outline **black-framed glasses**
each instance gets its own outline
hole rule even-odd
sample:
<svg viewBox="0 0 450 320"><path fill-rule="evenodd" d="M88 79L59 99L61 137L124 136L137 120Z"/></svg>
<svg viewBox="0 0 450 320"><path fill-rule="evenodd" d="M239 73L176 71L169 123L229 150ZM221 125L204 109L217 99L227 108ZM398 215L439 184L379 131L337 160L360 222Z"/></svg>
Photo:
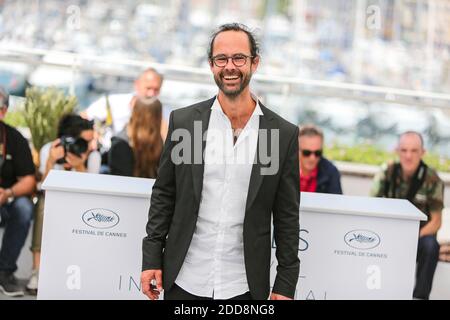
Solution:
<svg viewBox="0 0 450 320"><path fill-rule="evenodd" d="M304 150L301 150L303 156L308 157L312 155L313 153L317 158L318 156L318 158L322 156L323 152L323 150L315 150L315 151L303 149Z"/></svg>
<svg viewBox="0 0 450 320"><path fill-rule="evenodd" d="M232 59L233 64L237 67L241 67L245 65L247 61L247 58L252 58L255 56L250 56L243 54L236 54L230 57L229 57L225 55L218 55L214 57L210 58L217 67L225 67L227 64L229 59Z"/></svg>

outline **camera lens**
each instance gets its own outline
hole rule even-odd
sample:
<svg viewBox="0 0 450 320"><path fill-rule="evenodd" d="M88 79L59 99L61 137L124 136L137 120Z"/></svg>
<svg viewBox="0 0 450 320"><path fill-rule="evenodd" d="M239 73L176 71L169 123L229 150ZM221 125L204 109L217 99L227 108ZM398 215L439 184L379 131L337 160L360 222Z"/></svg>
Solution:
<svg viewBox="0 0 450 320"><path fill-rule="evenodd" d="M88 150L88 142L82 138L76 138L69 136L62 136L60 139L60 144L64 149L64 157L60 159L59 159L55 162L59 164L63 164L66 162L65 157L66 157L68 152L69 152L79 157Z"/></svg>
<svg viewBox="0 0 450 320"><path fill-rule="evenodd" d="M76 139L67 145L66 153L67 152L69 152L79 156L87 151L88 147L88 145L87 141L81 138L77 138L79 139Z"/></svg>

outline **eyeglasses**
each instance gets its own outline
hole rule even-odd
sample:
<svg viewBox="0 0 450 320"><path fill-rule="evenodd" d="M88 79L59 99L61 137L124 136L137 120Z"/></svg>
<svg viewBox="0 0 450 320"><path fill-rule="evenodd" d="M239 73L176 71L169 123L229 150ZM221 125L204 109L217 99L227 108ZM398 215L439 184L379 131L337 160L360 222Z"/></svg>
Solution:
<svg viewBox="0 0 450 320"><path fill-rule="evenodd" d="M241 67L245 65L247 61L247 58L252 58L255 56L249 56L242 54L235 54L234 56L228 57L224 55L219 55L211 58L211 59L216 66L221 68L226 66L228 62L229 59L232 59L233 64L237 67Z"/></svg>
<svg viewBox="0 0 450 320"><path fill-rule="evenodd" d="M310 150L304 150L306 149L302 150L301 151L303 156L308 157L312 155L313 153L317 158L318 156L318 158L322 156L323 152L323 150L318 150L314 151Z"/></svg>

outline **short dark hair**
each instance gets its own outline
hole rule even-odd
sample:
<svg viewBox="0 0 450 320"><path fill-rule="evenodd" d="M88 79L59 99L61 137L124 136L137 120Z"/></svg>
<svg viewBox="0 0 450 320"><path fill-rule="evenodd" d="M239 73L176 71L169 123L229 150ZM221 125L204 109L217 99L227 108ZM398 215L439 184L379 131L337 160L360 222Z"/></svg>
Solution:
<svg viewBox="0 0 450 320"><path fill-rule="evenodd" d="M259 44L254 34L246 25L239 23L231 23L227 24L224 24L218 27L218 29L211 35L210 43L207 54L210 61L212 59L213 47L215 39L217 35L223 32L230 31L234 31L243 32L247 34L249 41L251 56L255 57L259 56L260 49Z"/></svg>
<svg viewBox="0 0 450 320"><path fill-rule="evenodd" d="M322 138L322 140L324 139L324 135L322 130L318 127L312 124L307 124L303 126L299 126L299 138L303 136L310 136L308 137L314 136L318 136Z"/></svg>
<svg viewBox="0 0 450 320"><path fill-rule="evenodd" d="M4 87L0 86L0 108L4 108L2 107L8 108L9 104L9 94L7 90Z"/></svg>
<svg viewBox="0 0 450 320"><path fill-rule="evenodd" d="M74 114L67 114L60 119L58 127L57 134L59 138L63 136L70 136L75 138L79 137L84 130L94 130L94 121L85 119L78 115Z"/></svg>

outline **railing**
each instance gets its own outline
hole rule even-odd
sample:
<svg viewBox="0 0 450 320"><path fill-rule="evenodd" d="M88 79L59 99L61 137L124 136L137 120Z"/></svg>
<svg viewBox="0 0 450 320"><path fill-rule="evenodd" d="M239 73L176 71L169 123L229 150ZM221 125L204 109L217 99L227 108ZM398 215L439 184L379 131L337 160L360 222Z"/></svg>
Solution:
<svg viewBox="0 0 450 320"><path fill-rule="evenodd" d="M0 44L0 61L6 61L22 63L34 66L39 66L43 65L61 67L72 71L74 75L81 73L98 74L108 76L119 76L134 79L141 70L147 67L153 67L165 75L165 79L191 83L211 85L211 88L215 89L210 70L176 65L160 64L147 60L118 59L114 58L47 50L24 48L14 48ZM422 91L418 91L376 86L287 77L271 76L255 73L253 85L258 88L258 92L263 94L281 94L282 101L290 95L301 95L329 97L371 102L383 102L430 108L438 108L443 110L450 116L450 94ZM374 166L339 163L340 169L346 174L371 177L379 167ZM450 183L450 174L444 174L444 179L447 185Z"/></svg>
<svg viewBox="0 0 450 320"><path fill-rule="evenodd" d="M81 72L85 73L127 77L133 78L141 70L146 67L153 67L163 74L166 79L202 84L214 84L209 69L155 63L154 61L146 60L119 59L106 57L47 50L11 47L6 45L0 45L0 61L17 62L35 66L43 65L70 68L74 74ZM286 97L292 94L341 98L369 102L383 102L441 109L450 114L450 94L424 91L419 91L387 87L373 86L359 84L276 76L270 76L262 74L255 74L253 78L253 84L257 89L265 94L276 93Z"/></svg>

